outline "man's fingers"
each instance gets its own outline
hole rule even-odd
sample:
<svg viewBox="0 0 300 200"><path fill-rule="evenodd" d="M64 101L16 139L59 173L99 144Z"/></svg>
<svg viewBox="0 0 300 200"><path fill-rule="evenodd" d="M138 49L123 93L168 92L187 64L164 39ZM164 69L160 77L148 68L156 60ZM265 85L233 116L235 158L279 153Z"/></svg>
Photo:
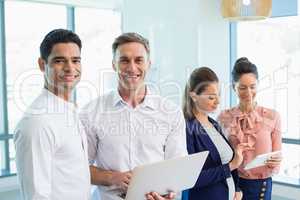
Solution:
<svg viewBox="0 0 300 200"><path fill-rule="evenodd" d="M123 182L122 184L121 182L121 186L124 188L128 188L128 183Z"/></svg>
<svg viewBox="0 0 300 200"><path fill-rule="evenodd" d="M153 192L151 192L147 194L146 195L146 199L149 200L155 200L152 194L150 194Z"/></svg>
<svg viewBox="0 0 300 200"><path fill-rule="evenodd" d="M174 199L176 195L177 194L173 192L169 192L169 194L163 196L164 198L169 199Z"/></svg>
<svg viewBox="0 0 300 200"><path fill-rule="evenodd" d="M176 194L175 192L170 192L169 194L169 198L172 198L170 199L175 198Z"/></svg>
<svg viewBox="0 0 300 200"><path fill-rule="evenodd" d="M126 173L124 174L125 176L123 178L122 182L127 183L125 184L129 184L131 179L131 175L132 176L130 173Z"/></svg>
<svg viewBox="0 0 300 200"><path fill-rule="evenodd" d="M131 173L127 173L126 176L128 179L131 179L132 175Z"/></svg>
<svg viewBox="0 0 300 200"><path fill-rule="evenodd" d="M121 190L124 190L122 191L127 192L128 186L129 185L125 183L121 183Z"/></svg>
<svg viewBox="0 0 300 200"><path fill-rule="evenodd" d="M160 195L156 192L151 192L147 194L146 195L147 200L173 200L175 198L176 194L177 193L171 192L169 194L162 196Z"/></svg>
<svg viewBox="0 0 300 200"><path fill-rule="evenodd" d="M122 182L124 183L128 185L129 185L130 181L129 179L126 179Z"/></svg>
<svg viewBox="0 0 300 200"><path fill-rule="evenodd" d="M159 193L154 192L150 192L149 194L148 192L149 198L146 199L148 200L161 200L165 199L158 194Z"/></svg>

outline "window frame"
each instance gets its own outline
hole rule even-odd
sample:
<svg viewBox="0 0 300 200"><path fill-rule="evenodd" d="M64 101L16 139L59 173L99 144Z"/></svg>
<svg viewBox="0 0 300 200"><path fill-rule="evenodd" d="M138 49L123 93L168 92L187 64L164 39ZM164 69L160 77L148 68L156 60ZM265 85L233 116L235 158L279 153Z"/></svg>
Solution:
<svg viewBox="0 0 300 200"><path fill-rule="evenodd" d="M272 7L272 13L271 18L284 17L294 16L298 16L298 4L297 0L288 0L283 2L279 0L273 0ZM235 62L237 58L237 22L231 22L229 23L230 51L230 56L229 60L230 64L230 73L232 70ZM300 145L300 139L295 139L282 137L282 142L283 144L287 144ZM275 183L282 185L298 188L300 188L300 178L297 185L289 182L285 182L280 180L274 180ZM234 106L237 102L237 98L235 97L233 89L231 87L230 92L230 107ZM231 81L232 77L231 74L229 74Z"/></svg>
<svg viewBox="0 0 300 200"><path fill-rule="evenodd" d="M0 109L2 114L1 119L1 124L0 141L4 141L4 156L5 168L3 171L1 168L1 172L0 176L9 176L11 175L10 171L9 154L9 139L12 139L13 137L8 131L8 123L7 102L7 98L6 77L6 59L5 32L5 13L4 11L5 3L4 1L0 1L0 32L1 30L0 37L0 61L1 59L0 66L0 78L1 76L0 85L0 89L2 100L1 107Z"/></svg>

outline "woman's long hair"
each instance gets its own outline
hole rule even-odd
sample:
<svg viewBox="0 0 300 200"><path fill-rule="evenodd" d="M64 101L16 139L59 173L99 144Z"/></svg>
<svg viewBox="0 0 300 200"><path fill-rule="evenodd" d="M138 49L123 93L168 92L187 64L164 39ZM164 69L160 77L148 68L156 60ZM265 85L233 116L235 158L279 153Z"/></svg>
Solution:
<svg viewBox="0 0 300 200"><path fill-rule="evenodd" d="M214 82L218 82L219 81L217 76L214 71L207 67L199 67L201 68L196 68L191 74L189 79L186 85L183 98L183 112L185 119L191 119L195 118L193 111L195 107L195 104L193 100L190 95L190 92L194 92L199 95L200 94L205 90L208 85Z"/></svg>

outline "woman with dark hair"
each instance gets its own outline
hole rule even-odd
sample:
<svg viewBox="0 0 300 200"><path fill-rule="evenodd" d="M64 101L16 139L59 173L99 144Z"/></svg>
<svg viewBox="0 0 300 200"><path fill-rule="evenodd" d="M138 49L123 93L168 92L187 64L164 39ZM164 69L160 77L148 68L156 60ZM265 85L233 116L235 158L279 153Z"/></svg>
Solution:
<svg viewBox="0 0 300 200"><path fill-rule="evenodd" d="M271 200L272 182L271 175L279 171L279 167L282 157L276 156L268 160L264 166L246 170L243 168L258 155L275 151L281 150L281 139L280 116L276 111L263 107L257 105L255 98L257 90L258 78L258 74L257 67L246 58L244 57L237 60L232 71L233 83L233 87L239 99L239 104L235 107L226 110L221 113L219 117L219 120L229 139L231 145L235 148L241 143L246 143L254 149L254 150L244 152L244 159L242 165L238 168L239 180L239 186L243 193L243 200Z"/></svg>
<svg viewBox="0 0 300 200"><path fill-rule="evenodd" d="M242 152L250 148L244 144L239 144L235 151L233 149L223 134L219 124L207 115L211 112L215 111L219 103L218 79L215 73L210 69L206 67L202 67L194 70L191 75L185 89L185 93L183 103L183 110L186 121L186 127L187 145L188 153L191 154L203 151L208 150L209 154L201 172L195 185L192 189L188 190L188 200L232 200L234 199L239 200L241 196L234 180L237 180L237 168L242 163L243 157Z"/></svg>

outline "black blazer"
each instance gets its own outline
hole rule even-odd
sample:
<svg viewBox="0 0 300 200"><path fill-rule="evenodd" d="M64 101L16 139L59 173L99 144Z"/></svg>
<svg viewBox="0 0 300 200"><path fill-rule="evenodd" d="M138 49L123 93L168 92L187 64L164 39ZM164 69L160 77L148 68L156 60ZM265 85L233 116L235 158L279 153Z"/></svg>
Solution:
<svg viewBox="0 0 300 200"><path fill-rule="evenodd" d="M230 172L229 163L223 165L221 161L220 154L212 141L208 135L203 127L197 119L186 120L186 133L187 145L188 153L191 154L207 150L209 151L209 154L201 172L194 187L188 191L189 200L228 200L229 191L226 179L231 176L233 177L235 183L235 187L236 191L240 191L238 187L238 177L237 170L231 171ZM216 121L209 117L209 120L231 148L234 151L232 147L226 138L223 134L220 126Z"/></svg>

